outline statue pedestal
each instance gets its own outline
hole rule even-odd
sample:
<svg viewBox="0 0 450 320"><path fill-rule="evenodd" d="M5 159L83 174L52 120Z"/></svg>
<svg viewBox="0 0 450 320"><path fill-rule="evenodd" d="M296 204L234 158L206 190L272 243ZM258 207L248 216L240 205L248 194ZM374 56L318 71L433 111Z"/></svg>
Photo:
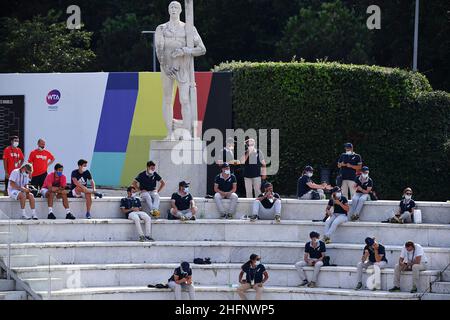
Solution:
<svg viewBox="0 0 450 320"><path fill-rule="evenodd" d="M183 180L191 183L190 188L190 192L193 197L205 197L207 188L207 167L205 154L206 142L198 139L193 140L183 140L179 141L161 140L157 140L151 141L150 152L150 160L154 161L157 166L156 170L166 183L165 187L161 192L160 196L170 196L178 190L178 183Z"/></svg>

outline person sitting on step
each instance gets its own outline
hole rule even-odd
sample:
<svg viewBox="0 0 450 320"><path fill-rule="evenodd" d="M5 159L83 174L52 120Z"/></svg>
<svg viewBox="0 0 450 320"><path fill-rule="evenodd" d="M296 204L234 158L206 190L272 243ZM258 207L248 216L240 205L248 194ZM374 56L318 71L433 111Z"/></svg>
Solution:
<svg viewBox="0 0 450 320"><path fill-rule="evenodd" d="M370 198L370 194L372 190L373 186L373 180L369 176L369 168L365 165L361 170L361 175L355 179L355 185L356 191L352 198L352 203L349 211L349 215L352 221L356 221L360 218L360 214L365 202Z"/></svg>
<svg viewBox="0 0 450 320"><path fill-rule="evenodd" d="M242 300L247 300L245 292L251 289L255 289L256 293L256 300L261 300L262 295L263 291L263 284L268 280L269 276L264 265L261 262L261 258L256 254L251 254L249 261L242 265L240 274L239 275L239 282L241 285L237 290L238 294ZM245 279L243 279L243 274L247 275Z"/></svg>
<svg viewBox="0 0 450 320"><path fill-rule="evenodd" d="M181 221L192 220L196 220L195 216L198 210L195 204L194 200L192 196L189 192L189 186L190 184L184 181L180 181L178 191L172 194L171 201L171 205L170 214L177 219L180 219Z"/></svg>
<svg viewBox="0 0 450 320"><path fill-rule="evenodd" d="M362 283L362 278L363 268L367 268L370 266L376 265L381 269L385 268L388 262L386 258L385 247L377 242L374 237L367 237L365 240L366 245L363 250L363 255L360 262L357 265L357 285L355 290L361 290L363 286ZM371 290L376 290L376 285L375 287Z"/></svg>
<svg viewBox="0 0 450 320"><path fill-rule="evenodd" d="M214 199L218 210L222 218L231 219L236 212L238 197L236 193L237 187L237 180L234 174L231 173L229 164L225 162L221 167L222 172L215 177L214 186L214 193L215 191ZM230 205L228 210L226 210L223 204L223 199L230 199Z"/></svg>
<svg viewBox="0 0 450 320"><path fill-rule="evenodd" d="M159 205L160 207L160 197L159 195L165 185L165 182L162 178L156 171L156 164L152 161L148 161L146 166L146 170L139 173L132 183L135 188L140 190L140 197L146 202L152 216L155 217L160 217ZM157 184L159 181L159 186L157 190Z"/></svg>
<svg viewBox="0 0 450 320"><path fill-rule="evenodd" d="M399 262L395 265L394 274L394 287L389 290L391 292L396 292L400 291L400 278L401 272L408 271L412 271L412 286L411 293L417 293L417 285L419 281L420 271L426 270L428 266L428 260L425 254L424 250L420 244L415 243L412 241L407 241L401 251Z"/></svg>
<svg viewBox="0 0 450 320"><path fill-rule="evenodd" d="M168 282L168 286L174 290L175 296L175 300L182 300L181 290L183 289L189 291L189 300L195 300L195 288L193 285L192 274L192 270L188 262L182 262L179 267L175 268L173 275L169 278Z"/></svg>
<svg viewBox="0 0 450 320"><path fill-rule="evenodd" d="M96 194L96 187L95 182L90 172L87 168L88 160L80 159L77 164L78 164L78 169L73 170L71 174L71 195L76 198L84 198L86 201L86 218L91 220L91 214L90 214L92 203L92 194ZM92 191L87 188L89 180L91 185Z"/></svg>
<svg viewBox="0 0 450 320"><path fill-rule="evenodd" d="M413 192L411 188L407 187L403 192L403 199L400 201L399 208L395 215L391 220L390 222L399 223L412 223L414 218L414 210L416 209L416 205L414 199L413 201L412 196Z"/></svg>
<svg viewBox="0 0 450 320"><path fill-rule="evenodd" d="M336 230L339 225L347 221L348 221L347 213L349 209L348 201L346 197L342 195L341 189L338 187L334 187L332 191L332 195L328 203L326 210L326 214L328 217L325 222L324 231L324 242L327 244L331 242L331 236ZM333 213L330 211L333 206Z"/></svg>
<svg viewBox="0 0 450 320"><path fill-rule="evenodd" d="M33 168L31 164L26 163L22 164L20 168L12 170L12 171L9 177L8 189L8 193L9 197L15 200L19 200L21 208L22 214L22 219L29 220L38 220L35 209L35 198L31 192L29 184L30 182L30 176L33 172ZM25 209L25 205L28 198L29 204L32 211L32 217L27 216Z"/></svg>
<svg viewBox="0 0 450 320"><path fill-rule="evenodd" d="M279 223L281 219L281 207L282 207L280 195L273 192L273 185L270 183L265 183L264 188L265 192L261 194L254 200L253 205L253 216L251 217L251 221L254 221L258 219L275 219L275 221Z"/></svg>
<svg viewBox="0 0 450 320"><path fill-rule="evenodd" d="M298 261L295 265L301 281L300 286L308 285L308 287L312 288L316 287L318 277L320 269L323 265L323 258L325 257L326 247L325 243L319 240L320 234L314 231L309 234L311 241L305 244L304 256L303 261ZM313 276L311 282L308 283L304 269L305 266L314 266L314 271Z"/></svg>
<svg viewBox="0 0 450 320"><path fill-rule="evenodd" d="M68 196L68 190L66 190L67 183L67 179L63 172L63 165L57 163L54 167L54 172L47 175L45 179L41 190L40 191L43 198L47 198L48 210L49 210L48 219L52 220L56 219L56 218L53 212L53 207L54 195L58 199L62 199L63 205L66 211L66 219L75 220L75 217L71 213L69 206Z"/></svg>
<svg viewBox="0 0 450 320"><path fill-rule="evenodd" d="M143 242L146 241L155 241L151 236L151 218L146 212L142 211L141 201L136 197L136 189L132 186L127 187L127 197L121 199L120 210L121 208L122 213L126 215L127 219L134 221L136 229L139 235L139 241ZM141 226L141 220L143 220L145 225L145 235Z"/></svg>
<svg viewBox="0 0 450 320"><path fill-rule="evenodd" d="M329 190L333 188L326 183L318 184L314 183L311 179L314 169L310 166L306 166L303 171L302 176L298 179L297 186L297 198L300 200L316 200L325 199L324 189Z"/></svg>

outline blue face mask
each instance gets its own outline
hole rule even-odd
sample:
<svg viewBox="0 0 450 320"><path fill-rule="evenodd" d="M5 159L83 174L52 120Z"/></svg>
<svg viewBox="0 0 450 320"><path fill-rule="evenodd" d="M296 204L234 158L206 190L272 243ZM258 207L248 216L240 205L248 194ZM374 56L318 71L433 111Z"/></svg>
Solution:
<svg viewBox="0 0 450 320"><path fill-rule="evenodd" d="M185 187L184 190L184 192L189 193L189 187Z"/></svg>
<svg viewBox="0 0 450 320"><path fill-rule="evenodd" d="M56 174L59 178L60 177L64 174L61 172L56 172Z"/></svg>

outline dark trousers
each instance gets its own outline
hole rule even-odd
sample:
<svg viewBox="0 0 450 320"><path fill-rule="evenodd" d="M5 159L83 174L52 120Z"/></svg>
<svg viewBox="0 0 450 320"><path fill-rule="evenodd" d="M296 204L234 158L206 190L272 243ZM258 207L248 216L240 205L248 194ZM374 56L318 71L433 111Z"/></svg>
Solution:
<svg viewBox="0 0 450 320"><path fill-rule="evenodd" d="M6 179L5 177L5 188L4 195L7 196L8 196L8 190L7 192L8 188L9 179Z"/></svg>
<svg viewBox="0 0 450 320"><path fill-rule="evenodd" d="M32 178L30 184L36 187L37 188L42 188L43 185L46 177L47 177L47 172L46 172L41 175L33 177Z"/></svg>

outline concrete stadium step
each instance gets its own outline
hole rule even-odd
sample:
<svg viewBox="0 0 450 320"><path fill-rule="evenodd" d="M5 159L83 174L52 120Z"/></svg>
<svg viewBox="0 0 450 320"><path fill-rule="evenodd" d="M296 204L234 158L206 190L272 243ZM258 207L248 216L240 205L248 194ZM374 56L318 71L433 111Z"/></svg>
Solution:
<svg viewBox="0 0 450 320"><path fill-rule="evenodd" d="M320 222L286 220L279 223L272 221L258 221L254 222L239 220L232 220L204 219L195 221L183 222L163 219L152 221L152 235L154 239L161 241L202 241L206 240L215 241L295 241L304 242L309 241L309 233L314 230L323 233L324 223ZM18 220L13 222L11 239L13 243L32 242L94 241L128 241L138 239L133 221L122 219L93 219L91 220L77 220L71 221L57 220L24 221ZM338 228L332 240L341 243L350 243L361 244L367 236L375 236L382 244L401 245L412 238L423 246L442 247L450 247L450 225L424 224L420 225L414 224L399 225L370 222L346 222ZM0 231L9 227L8 222L0 221Z"/></svg>
<svg viewBox="0 0 450 320"><path fill-rule="evenodd" d="M18 267L32 267L38 265L39 256L27 254L25 252L21 254L14 254L12 253L10 257L10 266L11 268ZM8 260L7 251L5 250L0 250L0 259L4 260L5 265L8 265Z"/></svg>
<svg viewBox="0 0 450 320"><path fill-rule="evenodd" d="M165 283L179 264L100 264L96 265L66 265L50 266L50 276L62 279L66 283L65 288L77 286L82 287L138 286L149 284ZM237 284L238 275L240 271L241 264L222 264L200 265L191 264L193 271L194 285L230 285ZM356 285L356 267L322 267L317 283L318 287L353 289ZM266 264L266 268L270 274L267 284L271 286L296 287L301 283L294 265ZM49 266L39 266L32 268L15 268L14 270L19 277L30 279L34 278L47 277L49 273ZM418 286L419 292L424 292L429 286L432 281L436 280L439 274L439 270L428 270L422 272ZM381 288L385 291L393 286L394 269L382 269ZM412 272L405 272L401 278L401 287L404 292L409 291L412 286ZM311 279L313 272L313 267L305 267L307 278ZM363 284L365 285L370 274L363 272Z"/></svg>
<svg viewBox="0 0 450 320"><path fill-rule="evenodd" d="M327 204L327 200L307 200L283 199L282 219L287 220L306 220L319 219L323 218L325 210ZM450 203L442 202L428 202L416 201L418 207L422 212L422 219L424 223L450 224ZM366 221L379 222L387 219L392 211L398 209L399 201L395 201L379 200L380 201L367 201L361 213L361 221ZM105 197L103 198L94 200L91 212L94 218L123 218L123 215L119 209L121 197ZM215 204L214 199L194 198L199 209L199 218L213 219L220 218ZM19 203L7 197L0 197L0 209L7 215L14 219L20 219L21 213ZM73 214L78 218L84 218L85 214L85 205L83 199L70 199L70 206ZM253 199L240 198L238 205L236 218L240 218L243 214L250 214L252 210ZM48 212L47 204L45 199L38 198L36 202L37 214L40 219L46 219ZM160 209L163 218L167 217L167 212L170 207L170 199L162 196ZM54 203L54 212L57 218L65 218L65 212L60 201Z"/></svg>
<svg viewBox="0 0 450 320"><path fill-rule="evenodd" d="M0 300L27 300L27 295L25 291L0 291Z"/></svg>
<svg viewBox="0 0 450 320"><path fill-rule="evenodd" d="M418 300L419 294L402 293L392 293L381 291L374 292L365 290L359 291L344 289L322 288L306 288L276 287L266 286L262 298L264 300ZM163 289L149 288L141 286L133 287L108 287L72 289L68 289L52 292L52 299L71 300L106 300L110 299L115 300L174 300L174 294L172 290L168 289ZM196 299L201 300L240 300L235 289L228 286L196 286ZM255 298L254 290L250 290L247 296L250 300ZM46 299L47 293L43 291L37 293ZM188 298L187 293L183 292L183 300Z"/></svg>
<svg viewBox="0 0 450 320"><path fill-rule="evenodd" d="M445 282L441 281L439 282L435 282L432 286L432 290L430 290L434 293L445 294L449 294L450 297L450 282Z"/></svg>
<svg viewBox="0 0 450 320"><path fill-rule="evenodd" d="M15 282L14 280L0 279L0 291L14 291L16 286L15 287Z"/></svg>
<svg viewBox="0 0 450 320"><path fill-rule="evenodd" d="M202 258L209 257L213 263L242 263L248 260L251 253L259 254L265 263L292 264L301 259L304 249L304 244L299 242L287 242L215 241L158 241L154 242L120 241L108 241L106 242L91 242L35 243L15 244L11 246L14 255L23 254L38 256L40 264L47 265L49 255L61 264L134 263L178 263L182 261L191 261L198 257ZM335 243L327 245L327 253L331 258L331 263L341 266L352 266L360 260L364 246L357 244L346 244ZM426 247L424 249L428 258L428 268L441 270L450 263L450 248ZM388 267L393 267L398 260L402 246L394 246L386 245L386 256L388 260ZM6 254L7 245L0 245L0 257ZM14 266L21 266L19 263Z"/></svg>
<svg viewBox="0 0 450 320"><path fill-rule="evenodd" d="M20 278L29 285L31 289L37 292L38 291L45 291L49 290L50 286L52 291L57 290L62 290L64 287L63 281L61 278L51 277L51 278L47 276L47 277L43 276L45 277L37 278Z"/></svg>

